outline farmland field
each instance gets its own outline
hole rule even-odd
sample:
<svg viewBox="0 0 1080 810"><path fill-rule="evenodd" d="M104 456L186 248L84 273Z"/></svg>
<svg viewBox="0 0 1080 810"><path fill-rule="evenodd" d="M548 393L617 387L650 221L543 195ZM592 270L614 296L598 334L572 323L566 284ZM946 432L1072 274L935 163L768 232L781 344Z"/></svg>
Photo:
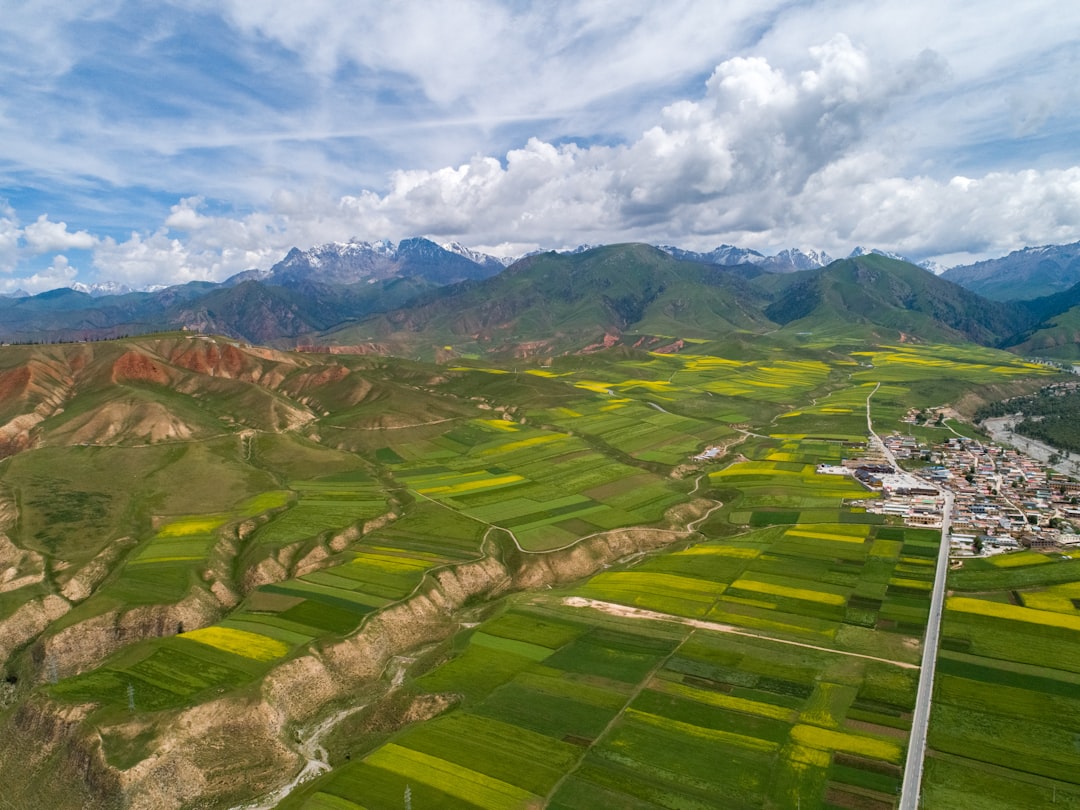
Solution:
<svg viewBox="0 0 1080 810"><path fill-rule="evenodd" d="M243 742L242 717L277 717L280 748L290 752L332 711L348 715L324 737L332 770L291 791L280 807L335 808L446 808L893 808L904 764L939 534L892 523L850 503L872 496L850 477L816 472L865 451L867 395L876 424L889 428L910 406L961 388L1045 372L991 350L915 345L755 344L725 357L722 346L700 338L683 352L570 355L508 368L457 358L448 366L338 355L261 363L258 376L279 388L248 397L238 379L214 378L214 398L164 392L201 420L189 440L78 444L64 450L46 445L13 456L0 471L1 494L17 506L9 589L0 590L0 621L57 610L58 616L13 646L7 670L17 695L4 723L29 706L56 706L95 747L104 773L179 757L184 768L221 767ZM952 576L924 806L977 807L980 776L999 787L1002 807L1024 792L1073 802L1079 762L1072 743L1080 681L1080 572L1073 561L1018 554L1018 565L972 565ZM209 706L223 717L218 736L175 742ZM150 795L167 780L143 765L126 775ZM1028 737L1041 740L1041 755L1011 756ZM299 757L272 777L284 783L300 768ZM142 381L139 398L159 396Z"/></svg>
<svg viewBox="0 0 1080 810"><path fill-rule="evenodd" d="M1077 590L1076 562L1062 557L1025 552L1009 558L970 561L950 576L955 595L947 600L929 741L931 747L924 787L927 800L954 807L1080 807L1080 782L1075 731L1080 720L1080 612L1072 601ZM967 792L976 784L989 784L993 790L978 803Z"/></svg>

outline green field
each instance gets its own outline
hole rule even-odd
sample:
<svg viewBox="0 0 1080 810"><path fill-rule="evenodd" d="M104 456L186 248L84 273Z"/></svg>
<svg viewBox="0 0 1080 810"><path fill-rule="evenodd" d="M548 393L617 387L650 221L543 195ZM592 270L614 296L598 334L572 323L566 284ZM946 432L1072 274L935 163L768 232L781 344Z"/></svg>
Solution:
<svg viewBox="0 0 1080 810"><path fill-rule="evenodd" d="M993 350L791 337L734 344L698 338L679 354L599 352L502 367L459 359L444 367L377 357L256 353L227 377L202 374L198 340L174 336L150 357L171 375L169 386L145 380L121 382L112 394L152 415L170 406L181 423L166 440L147 439L142 415L119 437L88 436L103 398L77 402L56 418L54 438L4 461L0 481L18 516L6 529L28 584L0 593L0 620L63 593L64 612L15 645L4 670L17 692L0 725L36 700L81 713L71 732L99 738L104 763L118 769L189 753L164 750L157 731L183 727L187 713L212 701L247 707L260 700L279 668L332 659L389 607L423 612L457 599L462 611L442 610L443 636L410 641L407 628L382 637L388 659L402 662L399 680L349 684L367 706L326 738L334 769L292 792L281 807L368 808L429 807L893 808L906 750L939 535L893 524L849 504L869 494L850 478L817 474L816 467L862 453L868 395L876 427L889 431L910 407L937 405L959 390L1046 373ZM1073 803L1079 762L1074 742L1080 662L1077 562L1031 555L1047 562L1005 567L974 562L953 573L926 775L926 806L977 807L982 774L1002 808L1024 795ZM456 572L479 560L504 566L499 599ZM106 639L101 655L65 669L64 645L84 632ZM189 754L218 763L244 741L222 736ZM645 551L602 561L598 551L611 533ZM85 372L116 378L115 349L105 346ZM412 701L441 708L415 724L399 720ZM284 720L281 745L294 748L301 723ZM716 461L693 460L712 446Z"/></svg>
<svg viewBox="0 0 1080 810"><path fill-rule="evenodd" d="M1075 730L1080 719L1080 611L1072 601L1078 590L1076 562L1057 556L1025 552L1008 559L1008 567L996 558L966 561L964 568L949 575L955 595L947 599L929 740L932 749L923 790L928 800L959 807L1080 807L1080 781ZM975 784L991 785L992 790L980 805L967 792Z"/></svg>

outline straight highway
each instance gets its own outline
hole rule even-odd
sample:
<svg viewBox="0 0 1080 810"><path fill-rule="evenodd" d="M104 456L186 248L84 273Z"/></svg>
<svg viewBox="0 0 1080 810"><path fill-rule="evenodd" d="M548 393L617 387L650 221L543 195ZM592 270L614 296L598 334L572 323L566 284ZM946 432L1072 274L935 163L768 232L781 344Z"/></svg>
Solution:
<svg viewBox="0 0 1080 810"><path fill-rule="evenodd" d="M901 790L899 810L918 810L921 784L940 632L941 619L945 595L950 545L949 538L954 501L954 493L934 484L944 498L941 535L930 608L924 641L920 676ZM894 468L900 469L895 456L873 430L870 405L872 397L881 383L867 396L867 424L872 444L879 449Z"/></svg>
<svg viewBox="0 0 1080 810"><path fill-rule="evenodd" d="M901 792L900 810L915 810L919 805L920 790L938 647L950 548L949 535L954 496L950 490L940 490L944 496L942 531L931 604L923 648L922 664Z"/></svg>

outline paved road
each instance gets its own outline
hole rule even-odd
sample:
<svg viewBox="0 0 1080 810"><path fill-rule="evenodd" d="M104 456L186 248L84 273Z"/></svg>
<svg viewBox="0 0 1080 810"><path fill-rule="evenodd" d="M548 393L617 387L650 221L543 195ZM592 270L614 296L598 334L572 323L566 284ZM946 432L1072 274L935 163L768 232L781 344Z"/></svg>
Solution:
<svg viewBox="0 0 1080 810"><path fill-rule="evenodd" d="M954 499L952 491L943 490L945 499L941 541L923 651L922 665L901 793L900 810L914 810L918 807L935 670L948 567L949 547L948 535Z"/></svg>
<svg viewBox="0 0 1080 810"><path fill-rule="evenodd" d="M923 645L923 652L920 676L901 791L900 810L914 810L918 808L937 655L950 549L949 536L954 499L954 494L949 490L937 487L944 498L941 538L926 632ZM878 389L880 382L867 399L867 425L872 441L881 448L890 464L899 469L895 456L891 453L873 430L870 409L870 399Z"/></svg>

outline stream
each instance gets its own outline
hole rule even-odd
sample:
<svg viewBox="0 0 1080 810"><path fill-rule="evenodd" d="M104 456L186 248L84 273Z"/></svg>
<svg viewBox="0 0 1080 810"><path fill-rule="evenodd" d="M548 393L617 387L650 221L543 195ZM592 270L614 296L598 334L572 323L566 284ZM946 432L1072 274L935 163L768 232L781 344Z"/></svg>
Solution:
<svg viewBox="0 0 1080 810"><path fill-rule="evenodd" d="M289 795L302 784L332 769L327 751L322 742L335 727L348 717L366 708L370 703L366 702L335 712L314 725L297 732L299 753L306 759L305 765L289 783L258 799L235 806L229 810L273 810ZM392 670L390 692L402 685L409 666L416 661L415 657L396 656L389 665Z"/></svg>

